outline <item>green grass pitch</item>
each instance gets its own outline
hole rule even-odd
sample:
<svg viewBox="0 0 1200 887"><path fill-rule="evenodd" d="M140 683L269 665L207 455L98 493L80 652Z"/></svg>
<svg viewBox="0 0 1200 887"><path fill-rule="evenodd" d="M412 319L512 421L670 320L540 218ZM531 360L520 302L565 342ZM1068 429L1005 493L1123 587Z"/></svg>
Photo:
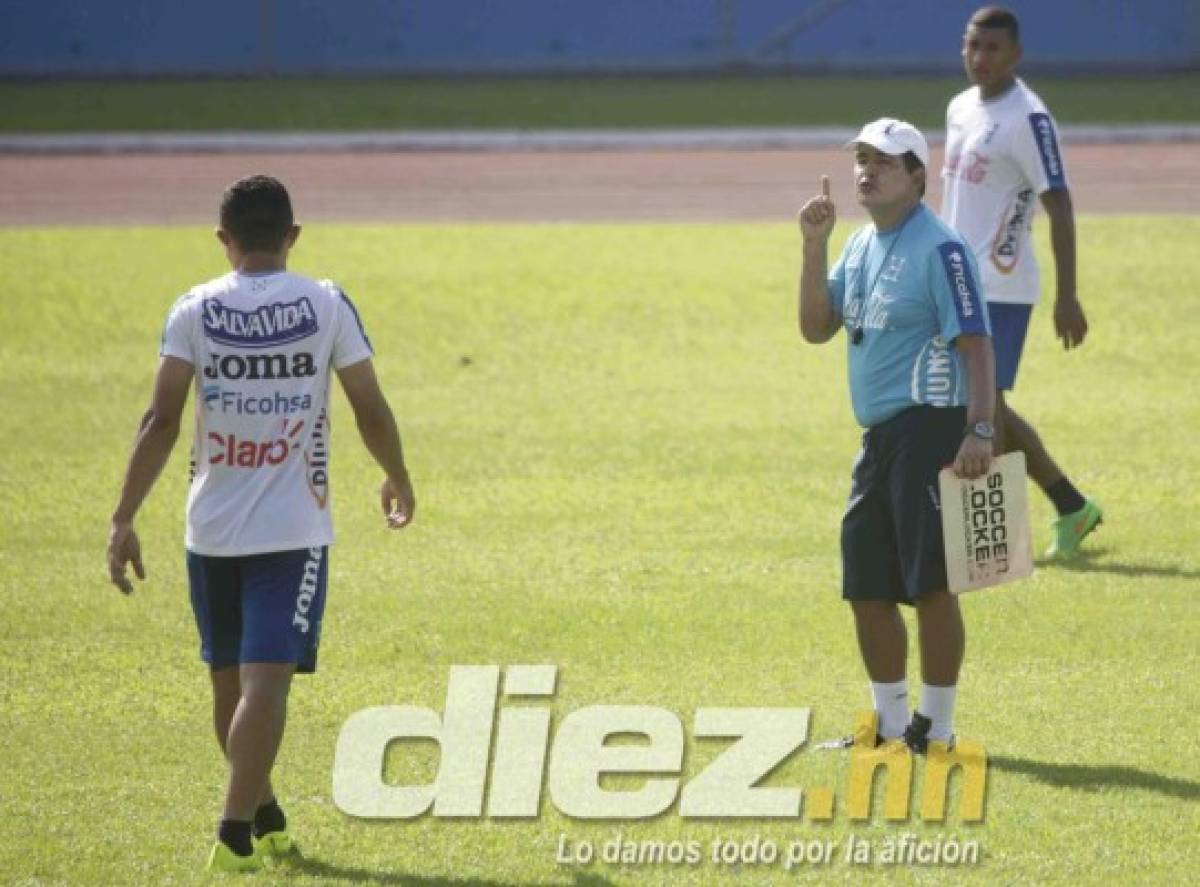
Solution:
<svg viewBox="0 0 1200 887"><path fill-rule="evenodd" d="M956 728L992 755L986 822L930 824L850 823L842 811L846 758L803 749L770 777L772 785L837 787L839 811L834 823L682 820L674 811L650 821L589 823L564 819L545 798L537 820L369 822L347 818L331 804L331 762L340 725L365 706L410 703L441 709L450 665L548 663L560 667L554 719L591 703L650 704L676 711L690 729L693 710L707 706L812 706L812 737L839 735L869 703L847 609L838 596L837 528L858 435L849 411L842 344L804 346L794 328L798 236L790 225L310 226L293 257L295 270L337 278L355 298L379 353L378 368L404 431L419 500L416 524L399 536L384 531L374 496L379 476L358 441L340 393L335 401L333 482L337 529L320 673L297 683L276 783L309 860L296 883L487 884L709 883L734 871L708 863L688 867L555 866L557 839L698 839L885 838L905 831L979 841L980 865L957 869L830 866L790 872L742 867L739 882L1181 883L1195 871L1200 802L1196 526L1199 408L1190 387L1198 330L1186 260L1200 236L1196 218L1082 218L1080 288L1093 328L1082 351L1064 355L1052 338L1048 304L1037 311L1014 404L1032 418L1079 486L1105 503L1109 517L1077 565L1041 568L1029 582L965 599L969 639ZM0 713L0 880L21 884L198 883L221 800L223 768L209 728L208 691L187 600L181 544L188 430L139 521L150 578L127 600L105 582L106 527L134 427L145 405L164 311L189 284L225 270L209 230L200 228L0 229L1 514ZM436 765L428 749L390 758L391 773L427 779ZM684 773L695 774L720 744L692 742ZM1049 505L1031 494L1037 544L1045 545Z"/></svg>
<svg viewBox="0 0 1200 887"><path fill-rule="evenodd" d="M620 77L389 78L0 82L0 133L138 130L292 130L610 128L859 126L863 120L885 115L902 117L922 127L943 128L945 101L967 85L962 76L768 76ZM1033 74L1027 78L1063 124L1193 123L1200 119L1200 75L1192 73L1136 77L1059 77Z"/></svg>

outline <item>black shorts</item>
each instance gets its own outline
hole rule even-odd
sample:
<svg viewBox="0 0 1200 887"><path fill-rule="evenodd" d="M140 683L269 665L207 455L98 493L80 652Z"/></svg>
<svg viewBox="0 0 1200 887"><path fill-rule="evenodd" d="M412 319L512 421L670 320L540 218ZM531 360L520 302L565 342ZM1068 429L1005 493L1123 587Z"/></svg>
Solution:
<svg viewBox="0 0 1200 887"><path fill-rule="evenodd" d="M921 595L948 588L937 477L942 468L954 462L966 427L966 411L964 407L944 408L917 405L864 432L862 449L852 471L852 488L842 523L843 599L851 601L887 601L911 604Z"/></svg>

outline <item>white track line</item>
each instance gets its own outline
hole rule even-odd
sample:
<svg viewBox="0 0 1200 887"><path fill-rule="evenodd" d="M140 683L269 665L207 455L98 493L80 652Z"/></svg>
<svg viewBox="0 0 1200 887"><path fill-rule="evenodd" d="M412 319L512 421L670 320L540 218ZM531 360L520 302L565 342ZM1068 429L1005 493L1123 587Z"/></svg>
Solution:
<svg viewBox="0 0 1200 887"><path fill-rule="evenodd" d="M711 128L707 129L506 130L484 131L433 130L427 131L305 132L136 132L0 135L0 153L19 154L236 153L455 151L586 151L822 149L840 147L858 131L850 128ZM1172 143L1200 141L1200 125L1149 124L1141 125L1076 125L1059 127L1063 142L1071 144ZM942 131L929 131L930 141L936 144L944 140Z"/></svg>

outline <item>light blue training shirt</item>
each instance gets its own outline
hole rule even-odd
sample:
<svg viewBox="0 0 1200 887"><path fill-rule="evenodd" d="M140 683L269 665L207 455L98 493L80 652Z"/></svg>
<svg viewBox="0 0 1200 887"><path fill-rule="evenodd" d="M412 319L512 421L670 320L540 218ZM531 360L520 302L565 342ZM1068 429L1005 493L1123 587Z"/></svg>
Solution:
<svg viewBox="0 0 1200 887"><path fill-rule="evenodd" d="M958 235L921 202L901 223L886 231L876 231L874 225L867 225L851 235L828 278L829 299L847 332L849 385L855 418L864 427L876 426L911 406L925 404L942 407L967 405L968 392L966 367L954 344L959 335L991 335L985 303L977 283L979 275L975 258Z"/></svg>

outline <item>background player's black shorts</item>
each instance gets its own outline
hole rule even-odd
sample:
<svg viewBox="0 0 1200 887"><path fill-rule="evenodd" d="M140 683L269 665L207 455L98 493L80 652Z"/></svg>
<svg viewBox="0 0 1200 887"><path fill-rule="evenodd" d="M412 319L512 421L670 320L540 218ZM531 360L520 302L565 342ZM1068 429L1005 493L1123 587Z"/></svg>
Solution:
<svg viewBox="0 0 1200 887"><path fill-rule="evenodd" d="M852 601L889 601L912 604L922 594L947 589L947 582L937 474L955 460L966 426L966 409L915 406L864 432L862 450L852 471L852 489L842 523L843 598Z"/></svg>

